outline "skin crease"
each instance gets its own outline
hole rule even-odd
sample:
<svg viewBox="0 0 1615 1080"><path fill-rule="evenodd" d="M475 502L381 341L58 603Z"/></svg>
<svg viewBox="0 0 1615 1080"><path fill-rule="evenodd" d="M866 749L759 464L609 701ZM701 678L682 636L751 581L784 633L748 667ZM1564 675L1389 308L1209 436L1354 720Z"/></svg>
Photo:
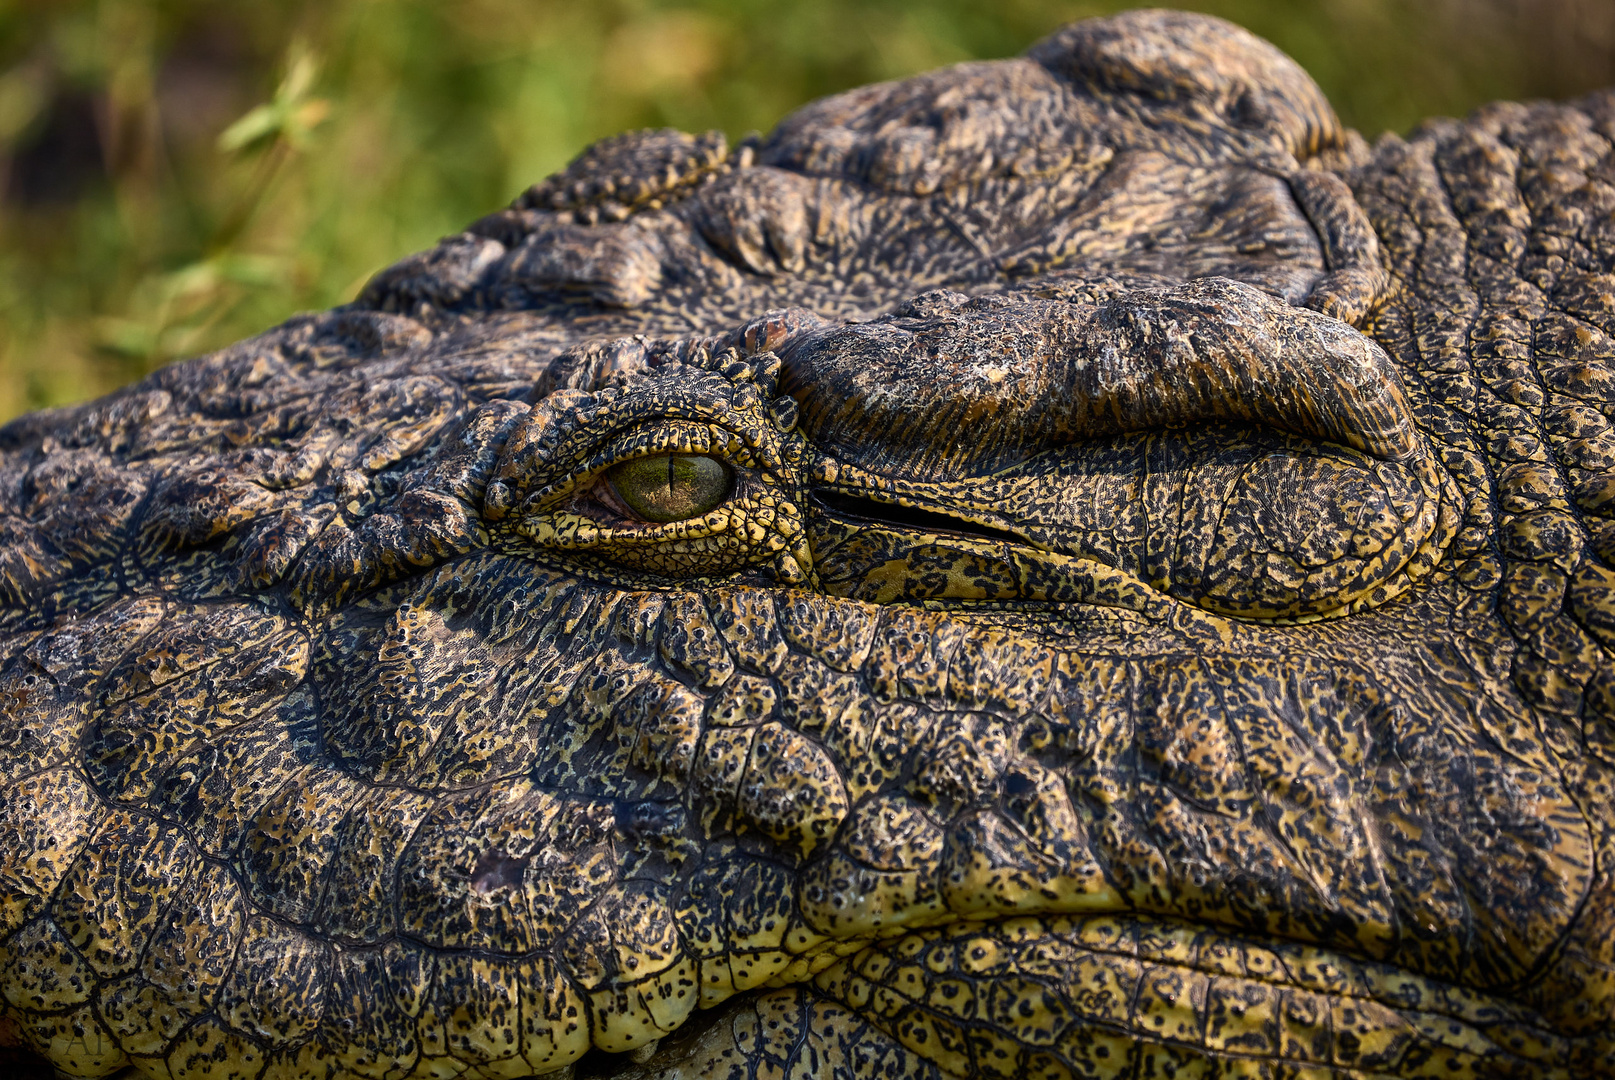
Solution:
<svg viewBox="0 0 1615 1080"><path fill-rule="evenodd" d="M1015 60L961 66L808 104L760 141L648 131L605 141L498 213L381 273L353 305L291 322L88 405L25 417L0 430L0 996L0 1064L86 1077L1591 1077L1615 1075L1615 664L1615 276L1615 96L1490 108L1371 146L1341 127L1307 75L1261 40L1204 16L1140 12L1068 26ZM672 457L720 462L728 493L665 490L689 516L648 521L620 487Z"/></svg>

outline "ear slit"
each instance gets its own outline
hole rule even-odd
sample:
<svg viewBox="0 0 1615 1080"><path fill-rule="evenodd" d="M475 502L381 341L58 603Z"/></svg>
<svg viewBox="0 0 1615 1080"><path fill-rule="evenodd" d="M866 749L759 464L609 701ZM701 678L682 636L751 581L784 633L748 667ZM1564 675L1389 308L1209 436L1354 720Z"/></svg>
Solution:
<svg viewBox="0 0 1615 1080"><path fill-rule="evenodd" d="M839 491L820 489L812 493L813 501L832 513L873 524L948 533L1024 545L1029 544L1027 539L1012 532L974 522L935 510L878 500Z"/></svg>

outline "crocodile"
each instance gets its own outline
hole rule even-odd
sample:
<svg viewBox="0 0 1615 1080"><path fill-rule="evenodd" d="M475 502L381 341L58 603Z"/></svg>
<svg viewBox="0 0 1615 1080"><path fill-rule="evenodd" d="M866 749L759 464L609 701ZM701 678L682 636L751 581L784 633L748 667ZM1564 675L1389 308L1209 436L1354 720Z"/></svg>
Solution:
<svg viewBox="0 0 1615 1080"><path fill-rule="evenodd" d="M1270 44L1212 17L1145 10L1066 26L1016 59L967 64L810 103L762 138L647 131L603 141L501 211L376 275L356 301L157 373L105 399L16 419L0 432L0 1038L11 1071L153 1078L688 1077L1615 1077L1615 96L1499 105L1370 143L1342 126L1310 77Z"/></svg>

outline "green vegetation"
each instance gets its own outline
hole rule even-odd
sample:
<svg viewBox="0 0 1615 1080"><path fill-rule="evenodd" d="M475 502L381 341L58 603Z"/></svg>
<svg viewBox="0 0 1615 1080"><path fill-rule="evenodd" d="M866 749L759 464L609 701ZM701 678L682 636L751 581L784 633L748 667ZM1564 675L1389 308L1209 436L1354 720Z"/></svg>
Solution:
<svg viewBox="0 0 1615 1080"><path fill-rule="evenodd" d="M732 138L773 125L786 111L815 96L956 61L1013 54L1063 22L1129 6L1104 0L786 0L454 0L328 0L242 4L180 0L0 0L0 417L99 394L174 358L208 350L266 327L294 312L349 300L373 271L504 203L597 138L635 127L723 128ZM1570 94L1615 79L1615 6L1604 0L1206 0L1182 3L1246 24L1298 58L1318 79L1348 122L1369 132L1405 128L1424 115L1460 113L1490 98Z"/></svg>

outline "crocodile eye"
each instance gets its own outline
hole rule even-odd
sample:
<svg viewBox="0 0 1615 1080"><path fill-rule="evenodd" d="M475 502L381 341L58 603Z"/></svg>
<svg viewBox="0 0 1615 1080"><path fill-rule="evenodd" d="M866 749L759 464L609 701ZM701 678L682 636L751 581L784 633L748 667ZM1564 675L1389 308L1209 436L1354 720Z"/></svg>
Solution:
<svg viewBox="0 0 1615 1080"><path fill-rule="evenodd" d="M733 485L733 472L727 465L711 457L675 454L661 454L631 459L613 467L607 472L613 490L626 506L645 520L655 522L682 521L707 513L728 497Z"/></svg>

